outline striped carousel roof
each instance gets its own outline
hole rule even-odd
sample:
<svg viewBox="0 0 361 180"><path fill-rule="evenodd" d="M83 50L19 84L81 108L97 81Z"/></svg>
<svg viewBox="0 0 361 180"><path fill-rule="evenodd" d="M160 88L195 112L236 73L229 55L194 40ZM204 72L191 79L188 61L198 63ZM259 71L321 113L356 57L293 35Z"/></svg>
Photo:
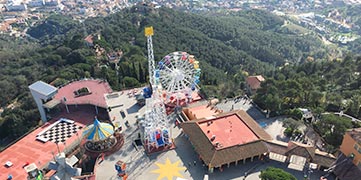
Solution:
<svg viewBox="0 0 361 180"><path fill-rule="evenodd" d="M114 133L114 129L113 126L107 123L98 122L100 121L96 118L95 117L94 123L86 127L83 132L83 136L86 137L87 140L94 141L104 140L105 139L112 135Z"/></svg>

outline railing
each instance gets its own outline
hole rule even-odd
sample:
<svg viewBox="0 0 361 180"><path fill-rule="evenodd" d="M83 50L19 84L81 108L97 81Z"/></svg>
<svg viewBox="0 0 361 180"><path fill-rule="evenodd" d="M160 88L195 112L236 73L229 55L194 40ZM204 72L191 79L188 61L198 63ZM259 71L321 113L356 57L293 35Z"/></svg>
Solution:
<svg viewBox="0 0 361 180"><path fill-rule="evenodd" d="M99 105L101 104L97 101L95 100L89 100L89 99L85 101L68 100L65 102L67 105L80 105L85 104L94 105L100 107L106 108L108 107L103 107L103 105Z"/></svg>
<svg viewBox="0 0 361 180"><path fill-rule="evenodd" d="M43 125L39 125L29 130L28 132L21 136L17 138L3 148L1 150L0 148L0 152L4 151L5 150L9 147L17 142L26 136L31 133L38 128L42 126Z"/></svg>
<svg viewBox="0 0 361 180"><path fill-rule="evenodd" d="M110 86L108 82L106 80L98 78L84 78L80 79L73 79L66 83L62 84L58 86L59 89L65 86L74 82L81 81L93 80L101 82L104 82L107 90L110 92L114 92L113 91Z"/></svg>
<svg viewBox="0 0 361 180"><path fill-rule="evenodd" d="M77 132L75 135L77 136L77 139L69 145L64 147L63 152L66 154L68 154L74 151L80 144L82 140L82 136L81 138L82 135Z"/></svg>
<svg viewBox="0 0 361 180"><path fill-rule="evenodd" d="M351 119L352 121L356 121L361 122L361 120L358 119L350 115L346 114L341 111L342 112L336 112L334 113L335 115L344 116Z"/></svg>

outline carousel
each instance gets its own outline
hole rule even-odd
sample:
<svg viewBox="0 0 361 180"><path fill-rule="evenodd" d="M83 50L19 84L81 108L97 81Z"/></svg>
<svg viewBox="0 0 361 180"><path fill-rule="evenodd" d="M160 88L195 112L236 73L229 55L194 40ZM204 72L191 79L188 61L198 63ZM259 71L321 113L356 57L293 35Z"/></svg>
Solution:
<svg viewBox="0 0 361 180"><path fill-rule="evenodd" d="M84 146L87 151L94 152L104 152L109 150L113 148L117 143L117 139L114 135L114 127L111 125L107 123L100 122L97 118L95 118L94 123L86 127L83 132L83 136L86 140L86 141Z"/></svg>

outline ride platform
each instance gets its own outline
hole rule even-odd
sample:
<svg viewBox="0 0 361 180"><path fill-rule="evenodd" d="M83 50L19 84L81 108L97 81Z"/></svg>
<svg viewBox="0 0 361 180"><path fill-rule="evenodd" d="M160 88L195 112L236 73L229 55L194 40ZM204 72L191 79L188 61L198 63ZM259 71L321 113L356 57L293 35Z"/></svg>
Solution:
<svg viewBox="0 0 361 180"><path fill-rule="evenodd" d="M176 147L175 142L174 144L173 140L171 144L158 147L158 148L153 146L149 148L149 146L148 148L149 144L144 144L145 151L147 155L150 155L156 153L163 152L175 149Z"/></svg>

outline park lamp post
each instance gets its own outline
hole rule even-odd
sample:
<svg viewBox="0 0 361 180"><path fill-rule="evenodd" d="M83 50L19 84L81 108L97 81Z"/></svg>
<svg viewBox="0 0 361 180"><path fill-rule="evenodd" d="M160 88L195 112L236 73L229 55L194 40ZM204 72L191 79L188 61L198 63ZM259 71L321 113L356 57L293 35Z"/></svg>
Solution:
<svg viewBox="0 0 361 180"><path fill-rule="evenodd" d="M54 162L56 162L55 154L54 151L51 151L52 157L53 155Z"/></svg>
<svg viewBox="0 0 361 180"><path fill-rule="evenodd" d="M60 150L59 147L58 142L55 142L56 146L57 146L58 154L60 154Z"/></svg>

